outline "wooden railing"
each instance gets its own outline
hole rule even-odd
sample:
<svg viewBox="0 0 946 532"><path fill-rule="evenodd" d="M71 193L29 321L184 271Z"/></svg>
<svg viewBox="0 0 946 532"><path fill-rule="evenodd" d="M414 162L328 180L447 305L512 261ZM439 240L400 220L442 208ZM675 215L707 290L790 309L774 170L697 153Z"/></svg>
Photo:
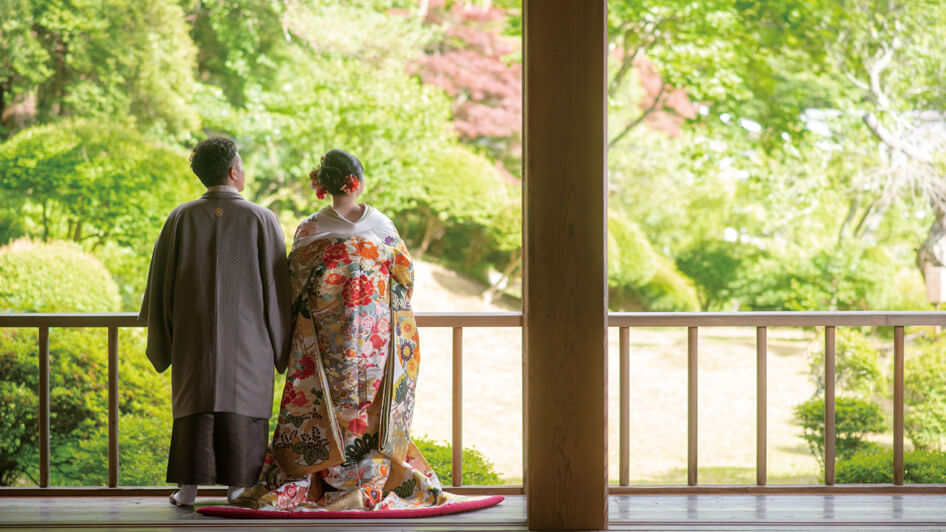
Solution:
<svg viewBox="0 0 946 532"><path fill-rule="evenodd" d="M38 328L38 355L39 377L38 393L39 411L39 492L49 488L50 450L49 332L49 328L106 328L108 333L108 431L108 488L119 488L118 415L118 328L145 327L145 323L132 313L88 314L35 314L0 314L0 328ZM462 331L468 327L522 327L522 313L417 313L417 327L452 328L453 336L452 363L452 459L453 463L451 492L472 494L485 492L515 494L523 493L522 486L462 486ZM38 491L30 488L3 488L0 493L34 494ZM89 488L84 494L96 495L103 493L101 489ZM83 494L79 489L68 489L69 494ZM122 490L126 493L137 493L137 491Z"/></svg>
<svg viewBox="0 0 946 532"><path fill-rule="evenodd" d="M904 487L904 326L946 326L946 312L850 312L756 312L734 313L617 313L609 315L609 326L619 328L620 362L620 435L619 486L610 488L610 493L704 493L712 491L723 493L780 492L847 492L946 493L946 486L913 485ZM838 326L894 327L893 469L893 486L835 486L835 333ZM699 327L756 327L756 486L698 486L697 428L698 410L698 337ZM823 327L825 342L825 417L824 486L767 486L766 476L767 400L767 326L790 327ZM653 487L629 486L629 471L630 331L631 327L678 327L687 329L687 374L688 392L687 415L687 487Z"/></svg>
<svg viewBox="0 0 946 532"><path fill-rule="evenodd" d="M946 326L946 312L747 312L743 313L611 313L608 326L619 328L620 420L619 486L610 486L610 493L685 493L702 492L731 493L762 492L791 492L946 493L946 485L905 486L903 457L904 443L904 326ZM895 482L890 486L880 485L845 487L835 487L834 413L835 409L835 333L838 326L877 326L894 328L893 466ZM697 477L698 359L698 337L699 327L755 327L757 353L756 486L699 486ZM767 330L769 326L790 327L825 327L825 437L824 486L766 486L766 382ZM687 369L688 395L687 418L688 486L631 486L629 461L630 435L630 329L641 327L675 327L688 329ZM107 328L108 335L108 488L118 488L118 327L144 327L135 314L0 314L0 328L37 328L39 332L39 425L40 489L49 487L49 419L49 329L55 327L82 327ZM470 327L522 327L522 313L417 313L418 327L452 328L452 468L451 491L470 494L486 492L523 494L523 486L462 486L462 395L463 329ZM26 494L35 490L15 487L14 492Z"/></svg>

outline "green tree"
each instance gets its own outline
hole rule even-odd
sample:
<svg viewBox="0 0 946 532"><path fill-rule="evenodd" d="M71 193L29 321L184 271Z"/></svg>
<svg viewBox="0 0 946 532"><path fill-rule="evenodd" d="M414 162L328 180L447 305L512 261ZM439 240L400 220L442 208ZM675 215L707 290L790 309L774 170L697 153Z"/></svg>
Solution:
<svg viewBox="0 0 946 532"><path fill-rule="evenodd" d="M0 210L19 222L10 236L27 235L49 241L55 239L74 241L93 251L104 260L120 285L125 309L137 309L142 294L153 243L167 214L178 204L199 197L201 187L187 166L187 155L183 150L145 137L132 127L99 123L93 120L67 120L50 125L34 127L24 130L0 145Z"/></svg>
<svg viewBox="0 0 946 532"><path fill-rule="evenodd" d="M31 235L47 240L63 239L98 247L111 240L123 246L134 246L150 242L169 211L183 200L197 197L199 185L188 168L186 153L143 136L132 128L86 120L68 120L51 125L29 128L0 145L0 189L6 197L5 201L19 209L30 221Z"/></svg>
<svg viewBox="0 0 946 532"><path fill-rule="evenodd" d="M718 240L697 242L677 255L676 264L680 271L692 279L696 284L702 311L717 310L733 297L735 288L747 254L740 244Z"/></svg>
<svg viewBox="0 0 946 532"><path fill-rule="evenodd" d="M819 19L844 12L838 3L801 0L766 0L755 2L734 2L723 0L611 0L608 5L609 35L616 63L610 69L608 92L614 106L624 86L644 72L653 70L653 87L636 112L620 117L611 128L610 143L613 148L631 131L656 114L664 113L692 120L699 117L684 99L701 102L711 110L705 116L731 115L760 123L766 143L772 146L781 132L802 132L805 126L798 119L802 112L823 94L823 87L817 73L824 71L827 59L823 43L834 37Z"/></svg>
<svg viewBox="0 0 946 532"><path fill-rule="evenodd" d="M917 251L916 262L922 272L927 265L946 265L942 242L946 237L946 194L942 185L946 170L941 162L946 135L941 126L946 105L946 91L940 82L946 63L946 55L935 42L946 28L946 6L934 0L920 0L909 2L880 2L872 0L850 0L844 15L831 20L831 29L837 36L827 48L834 64L836 78L846 81L846 90L835 108L842 111L833 122L834 127L857 128L872 140L879 159L870 173L866 173L853 183L856 193L851 195L849 209L868 224L892 207L897 197L917 194L926 200L935 217L927 232L925 240Z"/></svg>
<svg viewBox="0 0 946 532"><path fill-rule="evenodd" d="M65 116L93 117L106 122L127 121L147 130L173 135L190 131L197 126L197 116L190 104L196 50L187 35L187 27L182 10L173 2L136 2L128 0L88 0L80 2L63 2L48 0L3 0L0 9L4 14L0 37L0 114L3 118L0 138L34 123L47 123Z"/></svg>
<svg viewBox="0 0 946 532"><path fill-rule="evenodd" d="M414 198L416 209L420 210L426 218L424 233L417 251L420 255L426 252L434 236L442 236L446 223L471 223L480 227L487 227L499 207L493 199L504 196L503 190L506 186L496 169L483 157L475 154L464 148L457 146L446 150L430 154L426 159L424 166L429 169L428 175L421 183L421 194Z"/></svg>
<svg viewBox="0 0 946 532"><path fill-rule="evenodd" d="M428 155L453 147L457 142L449 124L450 108L446 96L438 88L423 86L404 72L405 53L426 34L418 19L386 15L386 2L335 5L329 1L312 4L290 3L278 19L266 16L253 19L260 34L283 35L285 42L267 52L267 68L241 82L242 96L231 103L223 89L211 84L201 85L196 96L206 129L232 133L240 142L246 167L253 171L248 182L248 197L278 211L289 211L300 217L316 209L306 176L326 150L339 147L356 155L364 164L369 184L365 200L390 214L415 207L415 198L422 196L421 182L432 174L425 164Z"/></svg>

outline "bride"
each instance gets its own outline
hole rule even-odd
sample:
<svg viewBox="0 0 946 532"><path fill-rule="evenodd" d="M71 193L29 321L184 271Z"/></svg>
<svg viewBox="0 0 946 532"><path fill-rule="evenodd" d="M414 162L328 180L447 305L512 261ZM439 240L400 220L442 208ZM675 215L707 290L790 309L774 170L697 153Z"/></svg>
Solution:
<svg viewBox="0 0 946 532"><path fill-rule="evenodd" d="M337 148L325 154L319 167L310 173L310 183L320 199L331 194L333 203L306 218L297 228L289 257L293 300L292 350L276 428L257 485L247 489L237 503L270 510L371 510L437 506L464 498L443 492L438 478L409 437L419 360L418 332L410 304L413 282L412 259L390 219L370 206L355 202L366 186L362 164L353 156Z"/></svg>

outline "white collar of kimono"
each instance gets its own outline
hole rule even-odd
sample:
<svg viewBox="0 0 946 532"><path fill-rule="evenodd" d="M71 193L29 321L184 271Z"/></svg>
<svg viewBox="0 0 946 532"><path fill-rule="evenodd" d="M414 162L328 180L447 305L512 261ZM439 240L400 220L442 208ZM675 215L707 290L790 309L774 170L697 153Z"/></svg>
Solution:
<svg viewBox="0 0 946 532"><path fill-rule="evenodd" d="M219 185L215 186L207 187L207 192L231 192L239 194L239 190L233 186L227 185Z"/></svg>
<svg viewBox="0 0 946 532"><path fill-rule="evenodd" d="M315 213L302 222L303 225L315 222L318 228L316 232L297 239L293 244L293 249L301 248L317 240L328 238L372 237L383 243L390 244L399 238L393 224L389 218L369 205L365 205L364 214L356 221L352 221L340 215L332 206L328 206Z"/></svg>

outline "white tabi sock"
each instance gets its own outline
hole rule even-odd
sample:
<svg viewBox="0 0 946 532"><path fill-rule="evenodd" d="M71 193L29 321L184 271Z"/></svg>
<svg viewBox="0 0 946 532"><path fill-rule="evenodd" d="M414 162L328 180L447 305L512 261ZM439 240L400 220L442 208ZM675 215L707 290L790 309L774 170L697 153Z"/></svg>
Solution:
<svg viewBox="0 0 946 532"><path fill-rule="evenodd" d="M192 505L194 504L198 488L197 484L183 484L178 491L177 491L172 495L179 504L188 505Z"/></svg>
<svg viewBox="0 0 946 532"><path fill-rule="evenodd" d="M244 491L245 487L241 486L228 486L228 501L232 502L234 500L242 495Z"/></svg>

